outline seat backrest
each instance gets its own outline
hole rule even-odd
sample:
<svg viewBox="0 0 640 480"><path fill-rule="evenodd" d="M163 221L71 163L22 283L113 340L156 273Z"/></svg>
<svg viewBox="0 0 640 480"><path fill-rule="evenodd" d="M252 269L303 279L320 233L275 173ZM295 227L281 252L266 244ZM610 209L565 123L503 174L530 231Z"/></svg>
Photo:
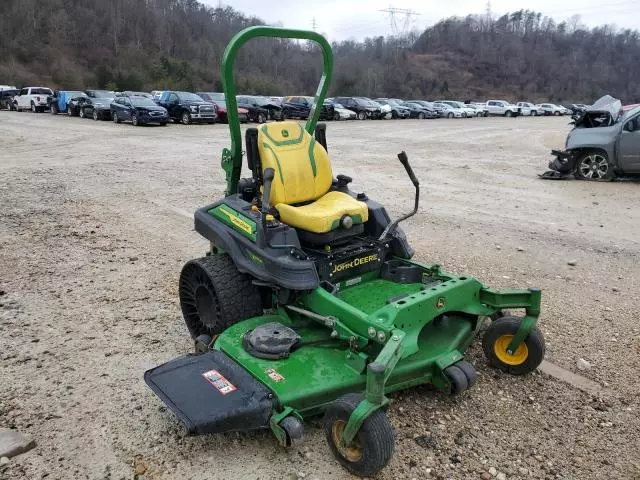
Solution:
<svg viewBox="0 0 640 480"><path fill-rule="evenodd" d="M301 125L293 121L284 121L265 124L258 129L258 147L262 171L267 168L273 168L275 173L271 191L270 204L275 205L283 203L291 205L315 200L325 194L330 188L333 176L331 166L327 152Z"/></svg>

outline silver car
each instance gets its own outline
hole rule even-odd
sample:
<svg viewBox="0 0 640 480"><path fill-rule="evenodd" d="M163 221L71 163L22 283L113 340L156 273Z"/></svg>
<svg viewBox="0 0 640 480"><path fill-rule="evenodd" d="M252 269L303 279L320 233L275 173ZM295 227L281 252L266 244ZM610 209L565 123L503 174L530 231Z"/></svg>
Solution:
<svg viewBox="0 0 640 480"><path fill-rule="evenodd" d="M567 136L565 149L561 151L555 150L551 152L556 158L548 165L551 170L542 174L540 178L565 178L572 175L579 179L590 180L611 180L620 175L640 175L640 106L623 113L620 101L607 95L586 109L575 121L575 127Z"/></svg>

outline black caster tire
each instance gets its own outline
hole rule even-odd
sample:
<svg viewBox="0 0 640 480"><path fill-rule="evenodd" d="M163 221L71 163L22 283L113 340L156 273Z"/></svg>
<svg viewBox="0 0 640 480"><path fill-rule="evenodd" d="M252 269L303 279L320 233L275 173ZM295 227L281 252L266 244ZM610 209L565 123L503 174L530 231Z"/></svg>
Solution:
<svg viewBox="0 0 640 480"><path fill-rule="evenodd" d="M467 380L467 388L473 387L477 381L477 372L473 366L468 362L465 359L455 364L465 375Z"/></svg>
<svg viewBox="0 0 640 480"><path fill-rule="evenodd" d="M462 369L456 364L448 367L444 369L444 373L446 377L450 380L451 386L451 390L450 394L453 396L458 395L468 389L469 385L467 377Z"/></svg>
<svg viewBox="0 0 640 480"><path fill-rule="evenodd" d="M191 336L195 339L204 334L214 336L222 333L225 329L241 320L261 315L263 312L261 295L258 287L253 284L250 276L240 273L229 256L225 254L217 254L187 262L181 272L179 283L179 294L181 307L184 319Z"/></svg>
<svg viewBox="0 0 640 480"><path fill-rule="evenodd" d="M487 329L482 340L482 344L485 355L491 365L507 373L514 375L522 375L527 374L535 370L543 360L545 352L545 342L542 334L537 327L532 330L524 341L512 355L505 351L518 329L521 321L520 317L506 316L493 321Z"/></svg>
<svg viewBox="0 0 640 480"><path fill-rule="evenodd" d="M395 435L386 413L379 409L369 416L362 425L351 445L346 447L340 445L342 434L352 413L363 398L362 394L347 394L337 399L327 407L323 421L323 426L327 442L334 455L345 469L355 475L363 477L371 477L385 467L393 455L394 449Z"/></svg>
<svg viewBox="0 0 640 480"><path fill-rule="evenodd" d="M279 425L284 429L287 435L287 446L291 446L294 442L302 437L304 432L304 426L302 422L297 418L293 416L288 416L281 421Z"/></svg>
<svg viewBox="0 0 640 480"><path fill-rule="evenodd" d="M213 338L209 335L203 334L195 338L195 353L198 354L206 353L209 349L209 348L213 341Z"/></svg>

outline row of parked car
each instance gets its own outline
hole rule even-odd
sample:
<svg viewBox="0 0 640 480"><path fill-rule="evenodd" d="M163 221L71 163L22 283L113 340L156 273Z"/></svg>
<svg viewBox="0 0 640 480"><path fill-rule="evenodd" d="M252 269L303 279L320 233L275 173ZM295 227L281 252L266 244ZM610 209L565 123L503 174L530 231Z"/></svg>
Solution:
<svg viewBox="0 0 640 480"><path fill-rule="evenodd" d="M208 92L157 91L147 92L95 90L74 91L70 90L54 90L44 87L26 87L19 90L14 87L0 85L0 108L19 111L28 110L35 112L49 111L53 114L64 114L97 120L111 120L116 123L128 121L135 125L154 123L165 125L172 121L184 124L227 122L227 108L224 93ZM491 100L481 103L440 100L435 101L356 97L329 97L321 107L320 120L406 119L459 118L486 117L492 115L507 116L564 115L573 114L587 106L581 105L558 106L548 103L536 105L529 102L512 103L502 100ZM314 97L301 96L272 97L249 95L237 95L238 114L241 122L263 123L267 121L295 118L306 119L314 106Z"/></svg>

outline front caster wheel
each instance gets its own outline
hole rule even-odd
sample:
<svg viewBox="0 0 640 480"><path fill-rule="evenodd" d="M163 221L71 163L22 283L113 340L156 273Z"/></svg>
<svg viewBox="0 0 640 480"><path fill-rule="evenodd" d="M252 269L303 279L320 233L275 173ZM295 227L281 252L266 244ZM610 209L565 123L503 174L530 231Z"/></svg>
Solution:
<svg viewBox="0 0 640 480"><path fill-rule="evenodd" d="M371 477L387 465L393 454L394 448L394 432L387 415L383 410L377 410L366 419L350 445L342 445L342 439L343 433L352 413L363 398L360 394L348 394L339 398L328 407L325 414L323 423L326 439L334 455L338 460L349 472L362 477Z"/></svg>
<svg viewBox="0 0 640 480"><path fill-rule="evenodd" d="M482 344L485 355L491 365L507 373L514 375L523 375L534 371L543 360L545 352L545 342L542 334L537 327L532 330L521 345L511 354L506 351L521 323L521 318L506 316L492 322L483 336Z"/></svg>

